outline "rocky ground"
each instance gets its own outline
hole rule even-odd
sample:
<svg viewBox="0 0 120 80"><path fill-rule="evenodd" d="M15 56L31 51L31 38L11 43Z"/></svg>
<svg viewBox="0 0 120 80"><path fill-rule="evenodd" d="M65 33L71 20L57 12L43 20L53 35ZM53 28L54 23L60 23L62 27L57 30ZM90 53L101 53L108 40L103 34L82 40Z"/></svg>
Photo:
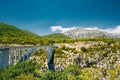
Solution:
<svg viewBox="0 0 120 80"><path fill-rule="evenodd" d="M114 74L114 80L119 80L120 78L120 45L119 47L120 43L120 42L111 43L107 43L100 41L97 42L91 41L87 42L76 42L72 44L61 44L62 48L62 52L63 52L65 57L59 58L55 57L55 62L56 68L58 65L62 65L60 66L64 68L70 64L76 63L82 68L88 68L92 70L93 71L95 71L97 69L99 77L100 80L112 80L111 77L113 77ZM64 45L64 49L63 47ZM55 55L57 55L56 53Z"/></svg>
<svg viewBox="0 0 120 80"><path fill-rule="evenodd" d="M58 71L63 71L71 64L77 64L81 69L82 67L82 72L86 71L90 74L94 75L95 77L99 77L99 80L120 80L120 46L120 42L109 43L101 41L84 41L80 42L77 42L69 44L70 43L53 44L60 47L56 49L56 54L55 52L54 58L55 70ZM41 54L39 57L35 55L30 58L33 59L39 63L42 67L41 71L45 71L48 70L47 64L47 60L45 56L45 54Z"/></svg>

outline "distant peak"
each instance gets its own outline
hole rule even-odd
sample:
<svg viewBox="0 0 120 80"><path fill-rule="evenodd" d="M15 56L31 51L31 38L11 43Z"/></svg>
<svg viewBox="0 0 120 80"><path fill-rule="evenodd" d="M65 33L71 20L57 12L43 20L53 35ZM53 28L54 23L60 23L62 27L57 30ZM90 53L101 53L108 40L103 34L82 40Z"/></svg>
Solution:
<svg viewBox="0 0 120 80"><path fill-rule="evenodd" d="M120 35L116 33L117 34L113 33L108 33L110 32L100 30L96 28L92 29L88 28L76 28L65 32L63 33L69 37L74 38L92 38L101 37L114 38L120 38Z"/></svg>

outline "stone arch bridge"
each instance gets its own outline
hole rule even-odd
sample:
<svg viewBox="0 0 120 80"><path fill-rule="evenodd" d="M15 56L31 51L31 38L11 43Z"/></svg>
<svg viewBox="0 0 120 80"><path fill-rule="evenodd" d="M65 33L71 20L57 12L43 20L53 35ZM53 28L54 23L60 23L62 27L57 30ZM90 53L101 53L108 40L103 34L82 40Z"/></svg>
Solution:
<svg viewBox="0 0 120 80"><path fill-rule="evenodd" d="M33 54L40 49L42 49L46 50L46 51L48 55L47 58L49 71L50 70L54 71L54 57L55 49L58 47L52 46L25 46L23 47L14 47L4 48L0 48L0 68L6 67L12 65L16 64L18 62L22 62L29 59L32 54Z"/></svg>

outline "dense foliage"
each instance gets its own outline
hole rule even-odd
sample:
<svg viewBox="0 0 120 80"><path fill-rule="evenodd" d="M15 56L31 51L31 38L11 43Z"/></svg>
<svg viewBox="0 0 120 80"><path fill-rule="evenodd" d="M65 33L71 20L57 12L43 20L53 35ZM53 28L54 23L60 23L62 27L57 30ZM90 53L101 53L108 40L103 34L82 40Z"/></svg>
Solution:
<svg viewBox="0 0 120 80"><path fill-rule="evenodd" d="M80 70L82 70L78 67L76 66L78 65L71 65L63 72L57 72L47 71L43 73L41 73L39 69L40 69L40 65L39 65L34 62L30 61L25 61L27 62L17 63L16 65L2 69L0 71L0 80L40 80L38 79L43 80L62 80L60 79L65 80L71 80L79 78L77 76L81 73Z"/></svg>
<svg viewBox="0 0 120 80"><path fill-rule="evenodd" d="M22 30L18 28L17 28L14 26L3 23L0 23L0 37L22 37L29 36L30 37L35 36L39 36L37 34L30 32L26 30Z"/></svg>
<svg viewBox="0 0 120 80"><path fill-rule="evenodd" d="M59 39L64 40L71 39L65 35L61 33L55 33L53 34L49 34L42 37L47 38L52 40L57 39L61 40Z"/></svg>
<svg viewBox="0 0 120 80"><path fill-rule="evenodd" d="M0 70L0 80L12 80L16 78L16 77L21 75L22 74L26 74L24 75L30 74L34 74L35 76L35 69L39 69L41 67L34 62L30 61L24 61L26 62L18 63L16 65L4 68Z"/></svg>

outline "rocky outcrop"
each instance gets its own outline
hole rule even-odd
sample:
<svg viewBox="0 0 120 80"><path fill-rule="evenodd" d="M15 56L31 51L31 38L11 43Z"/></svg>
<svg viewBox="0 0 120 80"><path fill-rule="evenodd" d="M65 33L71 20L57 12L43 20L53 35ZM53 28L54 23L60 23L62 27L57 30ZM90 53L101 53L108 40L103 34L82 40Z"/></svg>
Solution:
<svg viewBox="0 0 120 80"><path fill-rule="evenodd" d="M114 34L102 31L96 30L91 30L81 28L77 28L70 30L66 32L63 33L69 37L74 38L95 38L100 37L113 38L120 38L120 34Z"/></svg>
<svg viewBox="0 0 120 80"><path fill-rule="evenodd" d="M90 74L96 73L94 74L97 75L99 79L100 80L109 80L114 79L119 80L120 78L120 48L119 44L120 46L120 41L109 44L110 43L100 41L96 42L92 41L87 41L89 42L76 42L72 44L62 44L58 51L56 51L55 58L55 67L57 71L62 71L66 68L67 68L68 65L73 64L77 64L81 69L82 67L83 71L87 69L92 71L93 73Z"/></svg>
<svg viewBox="0 0 120 80"><path fill-rule="evenodd" d="M76 42L71 44L67 43L63 43L58 45L60 47L56 49L54 57L54 61L55 71L60 71L64 72L68 67L68 66L73 64L77 64L81 70L82 74L78 77L82 78L83 76L86 77L89 75L91 75L93 79L93 80L97 77L98 80L115 80L113 79L119 80L120 78L120 45L120 41L118 41L111 43L100 41L85 41L81 42ZM41 64L41 68L40 71L45 72L47 69L48 71L47 59L45 54L43 54L44 52L42 51L40 55L40 56L33 55L32 60L36 61L39 64ZM57 45L56 43L55 45ZM95 76L92 76L93 75Z"/></svg>

